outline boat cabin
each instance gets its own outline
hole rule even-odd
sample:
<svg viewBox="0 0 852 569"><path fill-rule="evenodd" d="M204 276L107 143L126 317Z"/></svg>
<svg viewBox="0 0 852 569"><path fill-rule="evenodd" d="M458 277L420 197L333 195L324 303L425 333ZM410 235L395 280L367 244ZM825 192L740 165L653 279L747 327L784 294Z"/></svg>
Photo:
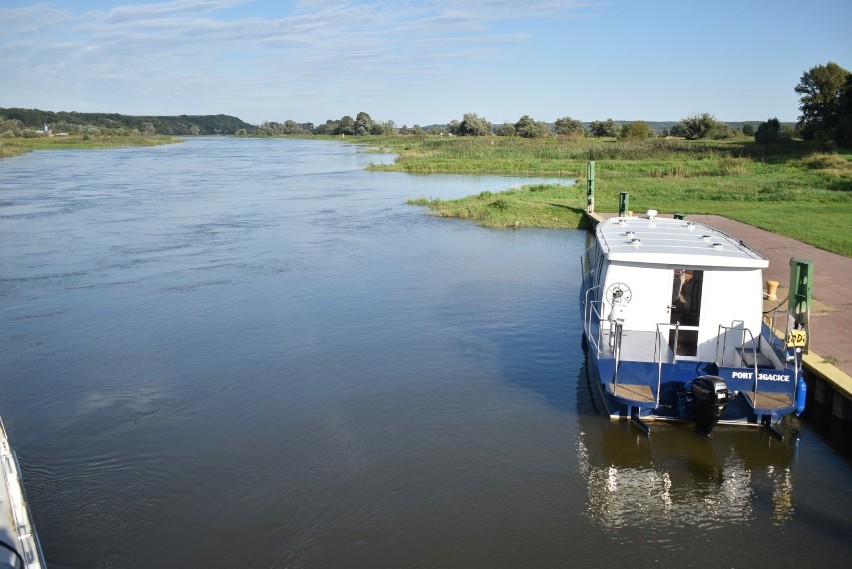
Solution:
<svg viewBox="0 0 852 569"><path fill-rule="evenodd" d="M601 321L619 322L625 339L624 346L644 346L653 351L658 334L667 339L670 358L680 360L717 361L718 339L722 333L730 350L750 344L759 338L762 319L762 269L769 265L764 257L738 240L715 228L695 222L650 216L609 219L597 227L597 238L590 255L588 271L589 287L597 304ZM653 361L654 354L625 354L623 359ZM641 334L650 335L647 342L636 341ZM740 330L739 334L723 334L728 330Z"/></svg>

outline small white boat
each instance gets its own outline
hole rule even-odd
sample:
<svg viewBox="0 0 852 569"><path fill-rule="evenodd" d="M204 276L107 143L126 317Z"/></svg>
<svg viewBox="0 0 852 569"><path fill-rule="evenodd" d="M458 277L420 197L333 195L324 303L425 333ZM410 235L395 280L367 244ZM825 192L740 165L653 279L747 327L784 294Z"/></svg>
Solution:
<svg viewBox="0 0 852 569"><path fill-rule="evenodd" d="M611 417L628 417L648 433L647 419L695 421L698 430L708 434L718 422L763 425L780 435L777 424L785 415L804 410L805 387L800 368L800 359L763 319L763 271L769 261L741 241L709 225L680 219L660 218L652 209L646 216L609 218L597 225L594 241L582 258L583 288L582 298L584 334L589 366Z"/></svg>
<svg viewBox="0 0 852 569"><path fill-rule="evenodd" d="M17 458L9 443L4 426L0 419L0 461L2 461L2 473L3 479L0 485L0 543L0 567L39 569L45 568L43 555L27 502Z"/></svg>

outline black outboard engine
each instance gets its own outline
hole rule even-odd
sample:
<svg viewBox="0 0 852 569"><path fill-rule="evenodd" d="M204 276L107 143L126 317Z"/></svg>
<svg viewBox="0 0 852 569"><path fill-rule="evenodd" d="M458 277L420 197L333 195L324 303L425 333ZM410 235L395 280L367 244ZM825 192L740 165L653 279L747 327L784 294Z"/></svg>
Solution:
<svg viewBox="0 0 852 569"><path fill-rule="evenodd" d="M720 377L709 375L695 378L692 383L691 391L694 398L694 416L697 431L708 436L725 410L728 403L729 395L726 382Z"/></svg>

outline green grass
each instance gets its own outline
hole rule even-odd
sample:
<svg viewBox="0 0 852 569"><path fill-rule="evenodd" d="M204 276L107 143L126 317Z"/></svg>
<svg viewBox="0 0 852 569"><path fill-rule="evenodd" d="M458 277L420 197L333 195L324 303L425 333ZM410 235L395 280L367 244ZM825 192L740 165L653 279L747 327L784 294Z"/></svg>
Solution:
<svg viewBox="0 0 852 569"><path fill-rule="evenodd" d="M394 165L375 165L372 169L413 172L480 173L568 177L577 178L577 186L532 186L492 194L487 193L456 200L418 199L409 203L428 206L436 215L469 219L488 227L578 227L582 223L586 202L586 168L589 160L596 160L596 211L617 211L620 192L628 192L631 210L639 212L654 208L662 213L717 214L760 227L849 257L852 252L852 153L800 142L777 146L761 147L746 139L716 142L669 140L638 142L586 139L571 141L556 138L530 139L493 137L440 139L434 136L413 137L379 137L357 141L400 154Z"/></svg>
<svg viewBox="0 0 852 569"><path fill-rule="evenodd" d="M51 137L43 136L32 138L0 138L0 158L21 155L34 150L53 149L78 149L107 148L133 146L153 146L180 142L182 138L167 136L112 136L90 135L70 135L68 136L55 136Z"/></svg>

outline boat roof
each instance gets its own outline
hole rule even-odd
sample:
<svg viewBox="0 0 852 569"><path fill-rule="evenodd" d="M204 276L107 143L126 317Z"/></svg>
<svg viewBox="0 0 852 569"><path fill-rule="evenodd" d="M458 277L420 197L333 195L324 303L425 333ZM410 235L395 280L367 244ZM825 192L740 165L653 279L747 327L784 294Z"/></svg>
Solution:
<svg viewBox="0 0 852 569"><path fill-rule="evenodd" d="M708 224L686 220L646 216L608 218L597 226L596 233L604 256L611 262L692 266L744 268L766 268L769 260L742 241Z"/></svg>

